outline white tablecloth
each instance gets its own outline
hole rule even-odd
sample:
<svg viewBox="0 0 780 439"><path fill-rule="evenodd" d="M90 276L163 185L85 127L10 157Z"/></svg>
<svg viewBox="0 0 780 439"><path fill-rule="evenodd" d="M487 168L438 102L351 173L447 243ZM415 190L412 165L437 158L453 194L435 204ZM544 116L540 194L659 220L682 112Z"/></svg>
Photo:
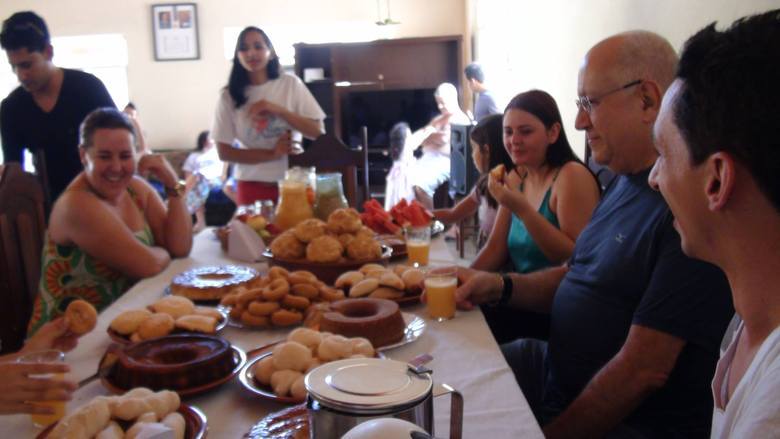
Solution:
<svg viewBox="0 0 780 439"><path fill-rule="evenodd" d="M455 319L439 323L428 319L422 306L403 309L425 318L427 327L422 336L413 343L385 352L389 358L406 362L421 353L431 353L435 359L430 364L435 382L444 382L459 390L464 398L464 438L530 438L543 437L540 430L480 311L459 312ZM72 367L71 378L80 380L94 373L110 341L105 331L111 320L125 310L141 308L157 299L176 274L192 267L236 262L226 258L211 230L207 229L196 236L190 258L175 260L161 274L138 283L114 304L100 314L97 328L81 339L78 347L67 355L67 361ZM210 392L184 401L200 408L208 417L208 435L212 438L240 438L258 421L267 414L286 407L249 394L236 379ZM227 327L220 334L244 351L284 338L287 330L257 331ZM27 415L0 416L0 432L4 438L34 437L38 433ZM449 435L449 396L434 399L435 435L441 438ZM96 396L109 393L97 380L77 391L68 407L70 411ZM432 242L430 261L432 265L448 265L454 260L443 240L440 236ZM261 271L267 270L267 264L252 264Z"/></svg>

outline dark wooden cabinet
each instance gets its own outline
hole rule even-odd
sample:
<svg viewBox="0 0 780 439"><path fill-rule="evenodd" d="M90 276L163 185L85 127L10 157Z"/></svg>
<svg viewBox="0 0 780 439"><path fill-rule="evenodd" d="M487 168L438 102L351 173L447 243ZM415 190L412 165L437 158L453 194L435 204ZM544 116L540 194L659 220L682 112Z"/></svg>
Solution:
<svg viewBox="0 0 780 439"><path fill-rule="evenodd" d="M296 61L295 72L305 83L326 114L325 126L327 132L332 133L349 146L367 146L369 150L370 183L374 194L383 193L384 178L392 162L387 155L387 139L390 130L395 123L402 121L408 122L413 130L425 125L437 112L433 92L440 83L449 82L455 85L463 97L461 82L462 73L461 36L443 36L435 37L413 38L354 43L312 44L295 44ZM306 69L320 69L322 79L307 80ZM368 145L363 145L362 126L368 127Z"/></svg>

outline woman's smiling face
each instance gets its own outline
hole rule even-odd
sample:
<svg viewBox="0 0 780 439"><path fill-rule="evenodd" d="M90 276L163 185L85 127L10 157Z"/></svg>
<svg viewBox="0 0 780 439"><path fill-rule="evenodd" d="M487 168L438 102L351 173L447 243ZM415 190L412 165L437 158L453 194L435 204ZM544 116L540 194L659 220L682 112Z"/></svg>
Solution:
<svg viewBox="0 0 780 439"><path fill-rule="evenodd" d="M114 199L124 192L132 179L136 169L134 141L133 134L123 128L99 128L93 133L91 145L80 149L82 163L84 164L84 172L86 179L93 190L102 197L108 199Z"/></svg>

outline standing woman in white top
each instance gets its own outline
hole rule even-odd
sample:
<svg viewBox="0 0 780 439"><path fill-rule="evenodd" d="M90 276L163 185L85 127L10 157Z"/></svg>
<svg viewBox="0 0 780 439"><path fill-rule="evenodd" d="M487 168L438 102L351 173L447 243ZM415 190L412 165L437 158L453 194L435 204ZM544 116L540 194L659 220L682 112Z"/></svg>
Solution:
<svg viewBox="0 0 780 439"><path fill-rule="evenodd" d="M235 164L235 177L237 181L237 204L250 204L257 200L278 200L277 181L283 178L288 165L288 156L292 151L292 130L299 132L308 138L316 138L324 132L324 113L304 84L295 76L281 72L279 59L268 36L259 28L251 26L246 28L239 34L228 84L223 90L218 102L212 134L217 144L220 160Z"/></svg>

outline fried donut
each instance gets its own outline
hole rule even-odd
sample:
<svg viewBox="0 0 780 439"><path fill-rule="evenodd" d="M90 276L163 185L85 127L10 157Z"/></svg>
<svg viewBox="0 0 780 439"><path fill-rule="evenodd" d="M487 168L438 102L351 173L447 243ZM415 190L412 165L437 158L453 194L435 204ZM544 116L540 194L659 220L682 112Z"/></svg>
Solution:
<svg viewBox="0 0 780 439"><path fill-rule="evenodd" d="M168 314L175 319L185 315L191 314L194 312L195 306L191 300L182 296L166 296L149 306L157 313L163 313Z"/></svg>
<svg viewBox="0 0 780 439"><path fill-rule="evenodd" d="M344 294L343 290L339 289L331 288L332 287L322 286L319 291L319 297L327 302L331 302L345 298L345 294Z"/></svg>
<svg viewBox="0 0 780 439"><path fill-rule="evenodd" d="M274 266L269 269L268 273L268 277L271 281L275 280L279 278L287 279L289 275L289 271L282 267L278 266Z"/></svg>
<svg viewBox="0 0 780 439"><path fill-rule="evenodd" d="M364 225L355 233L356 238L357 237L364 237L371 238L373 239L376 235L376 234L373 230L368 227Z"/></svg>
<svg viewBox="0 0 780 439"><path fill-rule="evenodd" d="M303 283L317 284L318 280L317 277L312 272L304 270L298 270L290 273L288 278L288 282L292 285Z"/></svg>
<svg viewBox="0 0 780 439"><path fill-rule="evenodd" d="M351 259L358 260L374 260L380 258L382 254L382 251L380 243L372 238L362 237L356 237L347 247L347 254Z"/></svg>
<svg viewBox="0 0 780 439"><path fill-rule="evenodd" d="M312 357L311 349L306 346L295 341L287 341L276 345L273 350L273 354L274 368L278 370L283 370L287 369L299 371L300 372L305 371Z"/></svg>
<svg viewBox="0 0 780 439"><path fill-rule="evenodd" d="M326 231L326 223L319 219L311 218L298 223L292 230L293 233L297 239L304 243L308 243L316 238L324 235Z"/></svg>
<svg viewBox="0 0 780 439"><path fill-rule="evenodd" d="M151 316L152 312L146 309L138 309L125 311L114 318L110 324L110 328L121 335L128 335L136 332L141 323Z"/></svg>
<svg viewBox="0 0 780 439"><path fill-rule="evenodd" d="M143 340L165 336L172 332L175 326L175 321L171 315L163 313L155 313L143 322L141 324L138 328L137 333Z"/></svg>
<svg viewBox="0 0 780 439"><path fill-rule="evenodd" d="M297 239L293 232L288 230L279 235L271 244L270 247L274 257L284 259L299 259L304 257L306 253L306 248L304 243Z"/></svg>
<svg viewBox="0 0 780 439"><path fill-rule="evenodd" d="M300 312L287 310L285 309L281 309L271 314L271 321L274 326L282 327L294 325L300 323L303 319L303 314Z"/></svg>
<svg viewBox="0 0 780 439"><path fill-rule="evenodd" d="M279 303L274 301L270 302L257 301L251 302L248 306L247 311L252 314L256 316L268 316L279 309L280 307Z"/></svg>
<svg viewBox="0 0 780 439"><path fill-rule="evenodd" d="M306 248L306 256L307 260L314 262L326 263L338 261L342 256L344 249L341 243L335 238L324 235L313 239Z"/></svg>
<svg viewBox="0 0 780 439"><path fill-rule="evenodd" d="M359 271L348 271L343 273L338 277L334 283L334 286L339 289L343 288L349 290L350 288L364 279L364 274Z"/></svg>
<svg viewBox="0 0 780 439"><path fill-rule="evenodd" d="M269 286L262 290L262 296L265 300L272 301L279 301L289 293L290 289L290 284L285 280L280 278L273 281Z"/></svg>
<svg viewBox="0 0 780 439"><path fill-rule="evenodd" d="M271 326L271 322L268 316L257 316L251 313L247 310L242 312L240 316L241 322L249 326L260 328L266 328Z"/></svg>
<svg viewBox="0 0 780 439"><path fill-rule="evenodd" d="M312 302L308 298L301 296L297 296L288 294L283 298L281 302L285 307L298 309L301 310L306 310Z"/></svg>
<svg viewBox="0 0 780 439"><path fill-rule="evenodd" d="M294 295L304 297L308 299L313 299L319 296L319 289L317 286L307 283L300 283L291 286L291 293Z"/></svg>
<svg viewBox="0 0 780 439"><path fill-rule="evenodd" d="M65 312L65 317L67 321L70 332L79 335L90 332L96 326L97 320L97 312L93 305L86 301L78 299L70 302Z"/></svg>
<svg viewBox="0 0 780 439"><path fill-rule="evenodd" d="M353 208L341 208L335 210L328 216L327 225L328 230L336 234L347 233L356 233L363 225L358 212Z"/></svg>

